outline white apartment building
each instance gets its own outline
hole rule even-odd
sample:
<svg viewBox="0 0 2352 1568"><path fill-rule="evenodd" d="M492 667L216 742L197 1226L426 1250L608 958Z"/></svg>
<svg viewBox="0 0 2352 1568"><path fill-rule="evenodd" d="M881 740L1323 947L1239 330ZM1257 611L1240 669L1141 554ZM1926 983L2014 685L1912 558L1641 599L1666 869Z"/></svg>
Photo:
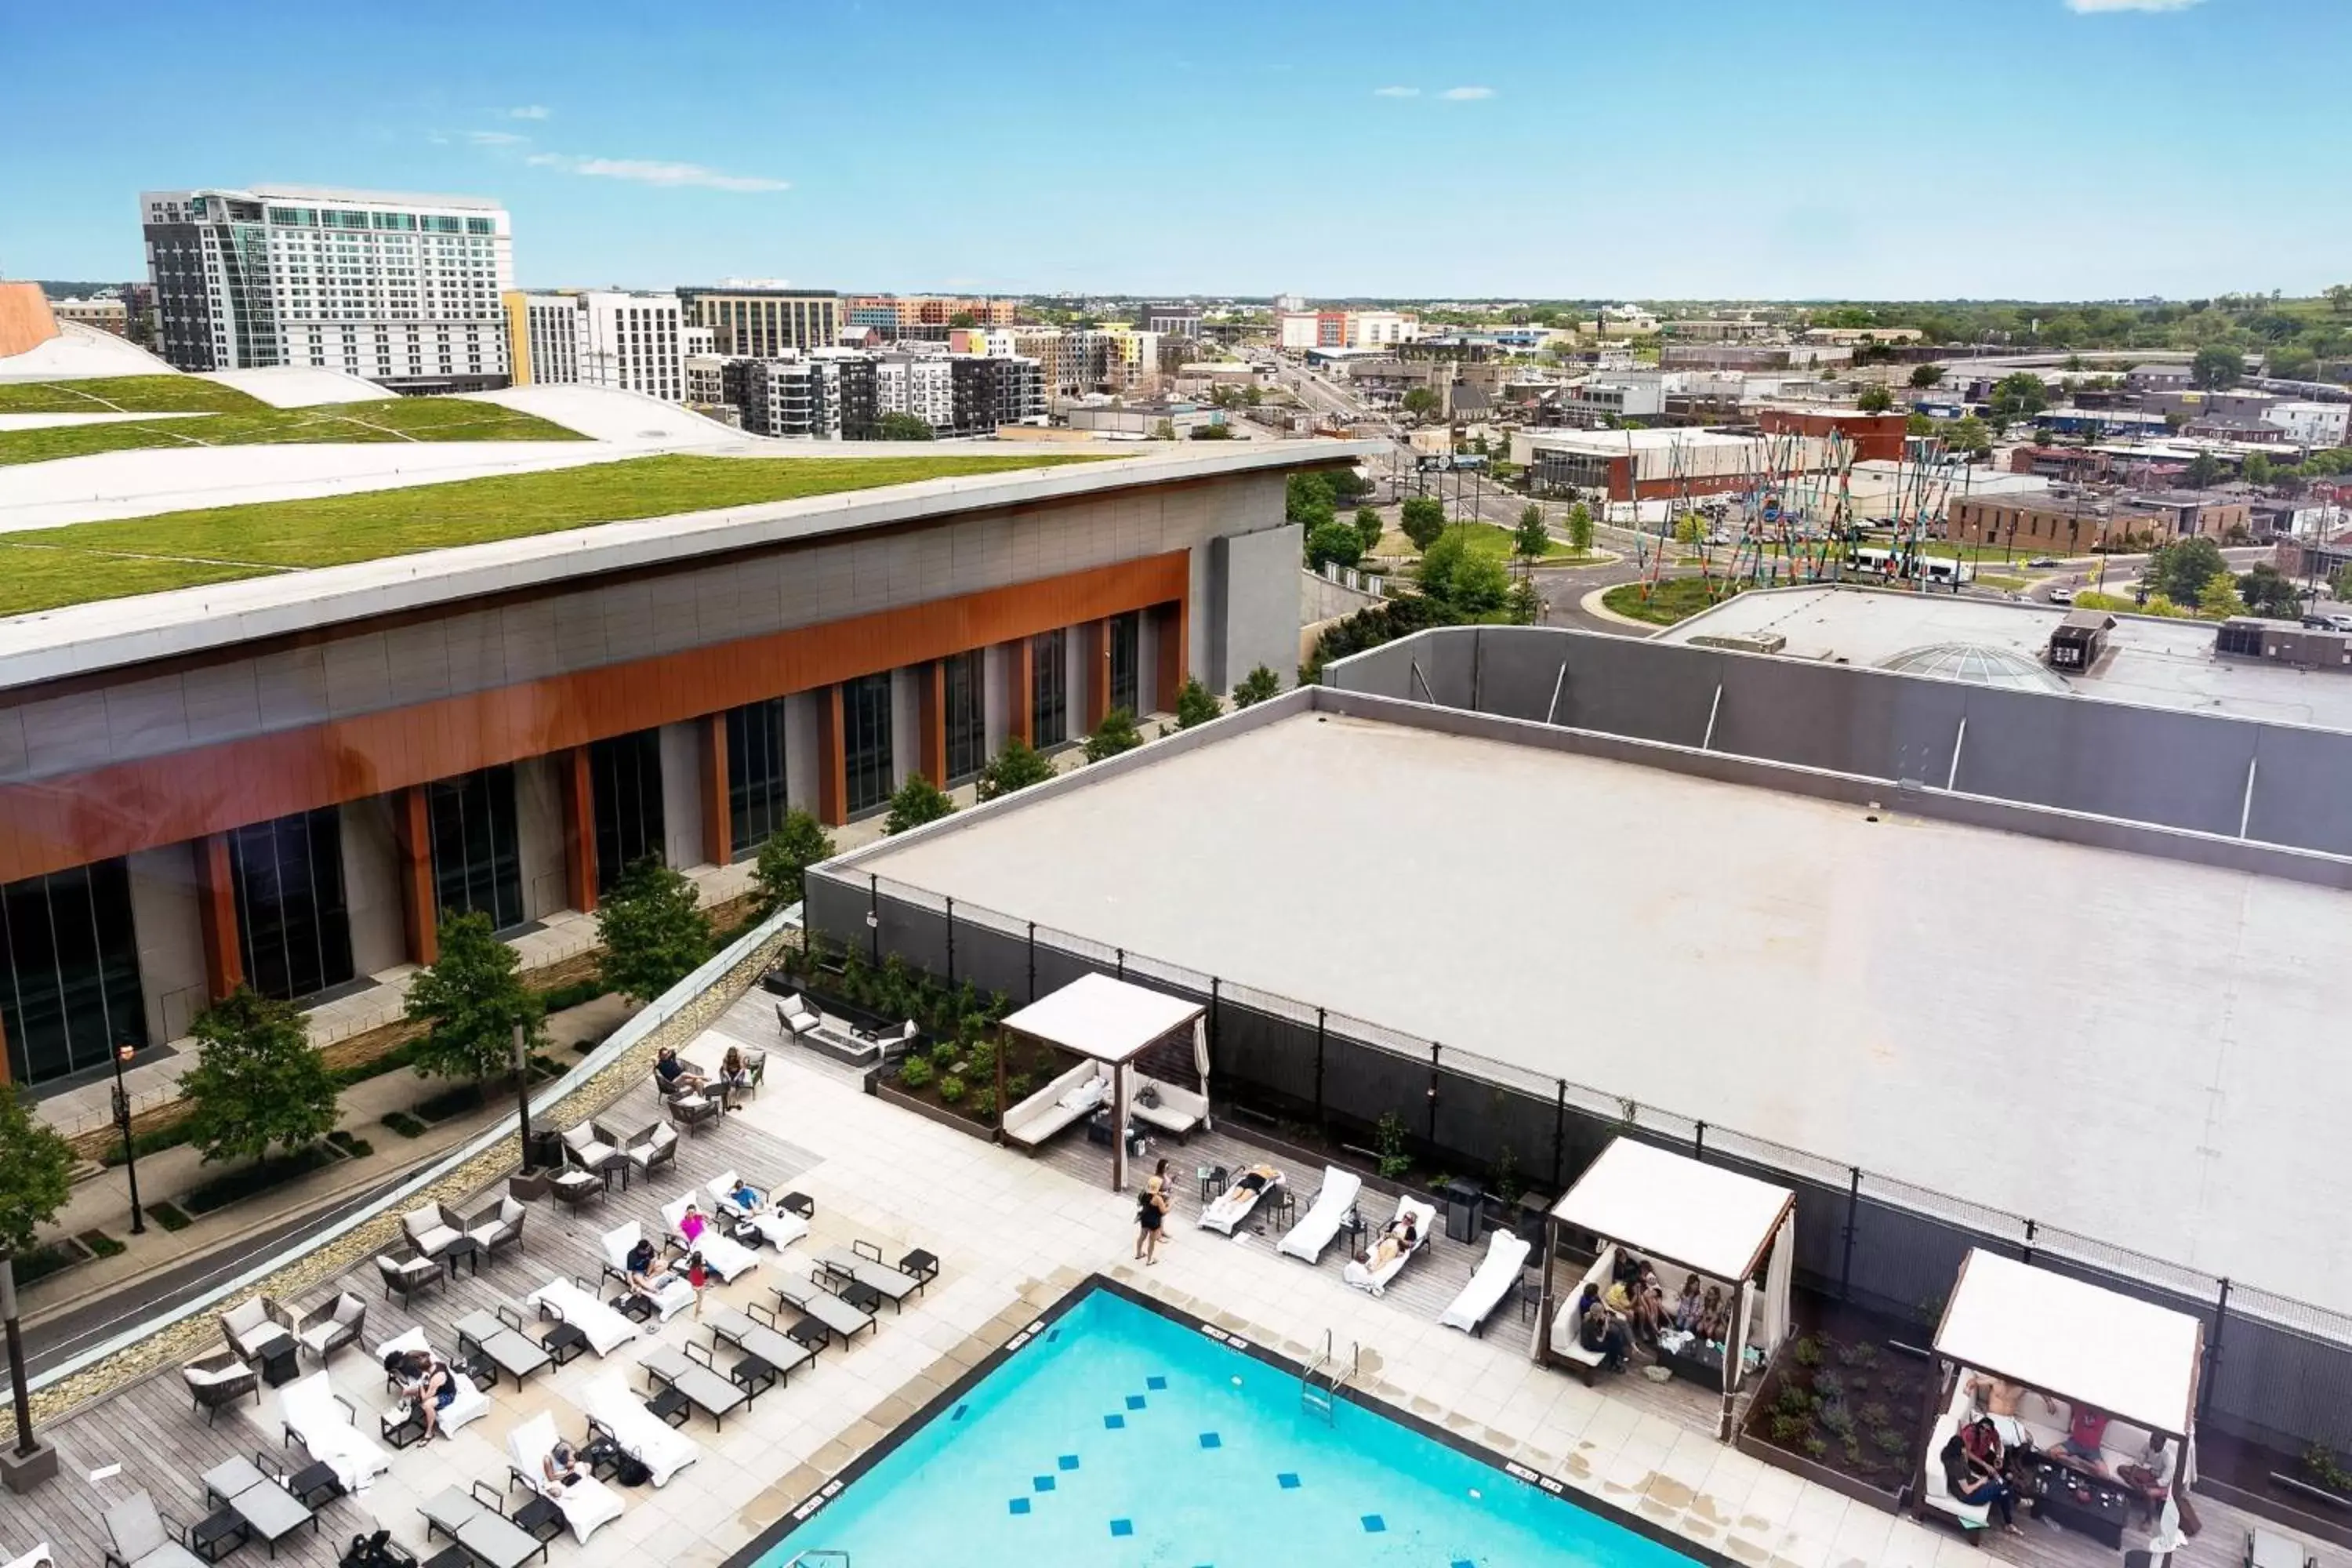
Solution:
<svg viewBox="0 0 2352 1568"><path fill-rule="evenodd" d="M688 401L684 367L687 332L678 299L673 294L585 290L551 293L511 293L505 298L507 321L513 337L514 378L517 384L588 384L629 390L670 402Z"/></svg>
<svg viewBox="0 0 2352 1568"><path fill-rule="evenodd" d="M2285 431L2292 441L2307 447L2327 447L2347 446L2347 429L2352 427L2352 405L2328 403L2279 401L2263 409L2263 420Z"/></svg>
<svg viewBox="0 0 2352 1568"><path fill-rule="evenodd" d="M1352 348L1381 348L1416 341L1420 335L1420 321L1417 315L1385 310L1347 311L1345 324L1346 346Z"/></svg>
<svg viewBox="0 0 2352 1568"><path fill-rule="evenodd" d="M936 429L950 428L953 424L953 369L946 355L891 354L881 356L876 363L876 411L877 415L908 414L926 420Z"/></svg>
<svg viewBox="0 0 2352 1568"><path fill-rule="evenodd" d="M480 390L508 385L511 370L502 304L512 273L510 223L504 207L484 198L407 195L296 185L147 192L140 195L150 278L154 287L159 353L185 371L294 365L338 369L404 391Z"/></svg>

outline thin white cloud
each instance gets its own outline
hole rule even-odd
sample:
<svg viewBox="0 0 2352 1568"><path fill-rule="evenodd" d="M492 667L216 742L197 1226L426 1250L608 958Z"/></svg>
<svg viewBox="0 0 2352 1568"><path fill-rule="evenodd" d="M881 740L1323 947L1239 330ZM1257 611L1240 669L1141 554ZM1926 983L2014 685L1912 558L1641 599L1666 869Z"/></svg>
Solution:
<svg viewBox="0 0 2352 1568"><path fill-rule="evenodd" d="M1391 85L1381 87L1373 90L1373 96L1392 99L1408 99L1419 97L1422 91L1418 87Z"/></svg>
<svg viewBox="0 0 2352 1568"><path fill-rule="evenodd" d="M2066 8L2079 14L2092 14L2132 11L2137 12L2171 12L2184 10L2200 4L2202 0L2065 0Z"/></svg>
<svg viewBox="0 0 2352 1568"><path fill-rule="evenodd" d="M766 177L730 174L692 163L636 159L615 159L553 153L533 153L525 161L530 164L581 175L618 179L659 185L694 187L741 193L767 193L790 189L790 182Z"/></svg>
<svg viewBox="0 0 2352 1568"><path fill-rule="evenodd" d="M1482 86L1460 86L1445 89L1441 96L1447 100L1464 101L1489 100L1496 96L1496 90L1491 87Z"/></svg>
<svg viewBox="0 0 2352 1568"><path fill-rule="evenodd" d="M508 118L527 121L544 121L551 118L551 110L544 105L533 104L510 108L505 111Z"/></svg>
<svg viewBox="0 0 2352 1568"><path fill-rule="evenodd" d="M466 133L468 141L477 146L506 146L527 142L530 139L521 134L499 131L473 131Z"/></svg>

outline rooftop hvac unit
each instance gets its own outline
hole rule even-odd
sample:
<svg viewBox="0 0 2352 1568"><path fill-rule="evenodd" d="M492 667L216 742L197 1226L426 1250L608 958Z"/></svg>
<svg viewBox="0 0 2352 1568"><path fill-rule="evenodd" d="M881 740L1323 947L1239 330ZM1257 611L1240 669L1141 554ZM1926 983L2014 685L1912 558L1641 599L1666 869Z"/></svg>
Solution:
<svg viewBox="0 0 2352 1568"><path fill-rule="evenodd" d="M1787 638L1781 634L1770 632L1748 633L1698 634L1689 639L1689 646L1759 654L1780 654L1787 647Z"/></svg>

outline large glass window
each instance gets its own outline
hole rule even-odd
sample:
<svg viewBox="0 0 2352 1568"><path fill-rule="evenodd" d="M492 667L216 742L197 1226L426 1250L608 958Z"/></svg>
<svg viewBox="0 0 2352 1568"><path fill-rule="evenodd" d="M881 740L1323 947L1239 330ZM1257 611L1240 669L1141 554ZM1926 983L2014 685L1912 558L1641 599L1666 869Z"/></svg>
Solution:
<svg viewBox="0 0 2352 1568"><path fill-rule="evenodd" d="M630 866L647 856L661 857L665 844L663 788L657 731L646 730L591 743L589 750L599 893L611 891Z"/></svg>
<svg viewBox="0 0 2352 1568"><path fill-rule="evenodd" d="M1108 622L1109 708L1125 709L1130 715L1139 714L1139 611L1114 616Z"/></svg>
<svg viewBox="0 0 2352 1568"><path fill-rule="evenodd" d="M891 677L887 672L857 678L843 684L847 809L853 813L877 808L888 800L893 788Z"/></svg>
<svg viewBox="0 0 2352 1568"><path fill-rule="evenodd" d="M284 1000L304 997L352 980L353 973L341 851L340 810L331 806L236 829L228 837L240 946L247 982L257 993Z"/></svg>
<svg viewBox="0 0 2352 1568"><path fill-rule="evenodd" d="M1033 636L1031 647L1034 681L1032 722L1033 744L1041 749L1064 743L1067 738L1068 680L1065 630L1058 629Z"/></svg>
<svg viewBox="0 0 2352 1568"><path fill-rule="evenodd" d="M119 858L0 886L0 1027L5 1030L10 1077L23 1085L42 1083L106 1062L116 1045L147 1043L126 865Z"/></svg>
<svg viewBox="0 0 2352 1568"><path fill-rule="evenodd" d="M730 816L730 852L736 858L753 851L781 826L789 808L786 789L785 733L785 700L780 697L731 709L726 713L726 740Z"/></svg>
<svg viewBox="0 0 2352 1568"><path fill-rule="evenodd" d="M430 847L438 915L472 911L487 915L498 930L519 926L524 920L512 766L502 764L427 785Z"/></svg>
<svg viewBox="0 0 2352 1568"><path fill-rule="evenodd" d="M977 775L985 761L984 653L979 649L944 659L944 678L946 747L945 767L949 783Z"/></svg>

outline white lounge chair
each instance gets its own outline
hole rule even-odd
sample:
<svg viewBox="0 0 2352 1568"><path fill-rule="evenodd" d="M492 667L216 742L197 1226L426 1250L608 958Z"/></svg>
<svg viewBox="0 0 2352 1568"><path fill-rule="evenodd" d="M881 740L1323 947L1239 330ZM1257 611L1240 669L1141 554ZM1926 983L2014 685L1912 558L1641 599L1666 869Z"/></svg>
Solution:
<svg viewBox="0 0 2352 1568"><path fill-rule="evenodd" d="M1231 1236L1239 1225L1249 1216L1266 1192L1284 1184L1286 1177L1272 1166L1256 1166L1236 1173L1234 1184L1202 1209L1197 1225ZM1272 1172L1261 1184L1254 1187L1244 1187L1240 1184L1241 1178L1253 1173Z"/></svg>
<svg viewBox="0 0 2352 1568"><path fill-rule="evenodd" d="M601 1234L601 1243L605 1260L604 1273L625 1292L631 1291L627 1264L628 1255L644 1237L642 1223L633 1220ZM652 1303L663 1322L694 1305L695 1291L682 1273L667 1273L660 1288L651 1297ZM655 1272L662 1273L657 1263Z"/></svg>
<svg viewBox="0 0 2352 1568"><path fill-rule="evenodd" d="M560 1277L525 1298L527 1303L546 1315L577 1326L587 1337L588 1342L600 1358L640 1336L640 1328L575 1280Z"/></svg>
<svg viewBox="0 0 2352 1568"><path fill-rule="evenodd" d="M518 1425L506 1440L511 1480L554 1501L578 1542L584 1545L597 1528L621 1516L625 1507L619 1493L593 1478L583 1466L577 1479L568 1486L554 1486L546 1479L545 1460L559 1437L552 1414L542 1412Z"/></svg>
<svg viewBox="0 0 2352 1568"><path fill-rule="evenodd" d="M1376 1272L1360 1260L1350 1259L1342 1274L1347 1283L1379 1298L1417 1253L1427 1247L1436 1218L1435 1206L1404 1194L1399 1198L1395 1219L1411 1216L1414 1223L1414 1243L1411 1248L1401 1251Z"/></svg>
<svg viewBox="0 0 2352 1568"><path fill-rule="evenodd" d="M54 1556L47 1542L40 1542L24 1555L11 1560L0 1568L56 1568Z"/></svg>
<svg viewBox="0 0 2352 1568"><path fill-rule="evenodd" d="M1335 1166L1327 1166L1320 1189L1307 1212L1277 1244L1277 1251L1314 1264L1337 1234L1361 1190L1361 1178L1356 1174Z"/></svg>
<svg viewBox="0 0 2352 1568"><path fill-rule="evenodd" d="M1441 1314L1440 1322L1475 1335L1482 1333L1485 1321L1517 1284L1532 1247L1525 1239L1505 1229L1491 1233L1489 1247L1466 1285Z"/></svg>
<svg viewBox="0 0 2352 1568"><path fill-rule="evenodd" d="M203 1568L203 1561L185 1545L185 1530L161 1514L149 1493L143 1490L105 1510L102 1521L110 1542L104 1559L107 1568Z"/></svg>
<svg viewBox="0 0 2352 1568"><path fill-rule="evenodd" d="M709 1268L728 1282L758 1265L758 1253L727 1236L716 1214L705 1214L706 1224L698 1239L689 1243L680 1227L688 1204L695 1201L691 1193L663 1206L660 1212L668 1236L681 1247L699 1252Z"/></svg>
<svg viewBox="0 0 2352 1568"><path fill-rule="evenodd" d="M730 1169L709 1182L706 1190L713 1200L718 1214L723 1220L751 1224L779 1252L807 1237L810 1228L809 1220L796 1213L775 1207L772 1192L760 1194L760 1202L748 1208L735 1204L734 1194L745 1184L736 1172Z"/></svg>
<svg viewBox="0 0 2352 1568"><path fill-rule="evenodd" d="M451 1366L451 1379L454 1395L450 1403L437 1411L436 1421L439 1431L452 1433L490 1411L489 1397L462 1372ZM414 1327L375 1347L374 1359L380 1366L391 1354L415 1352L433 1353L423 1327Z"/></svg>
<svg viewBox="0 0 2352 1568"><path fill-rule="evenodd" d="M581 1407L593 1426L603 1430L624 1450L646 1465L657 1489L700 1456L700 1446L646 1410L642 1395L632 1393L619 1375L606 1374L591 1382L583 1392Z"/></svg>
<svg viewBox="0 0 2352 1568"><path fill-rule="evenodd" d="M279 1422L286 1439L299 1442L313 1461L330 1465L346 1493L359 1493L391 1468L391 1458L377 1443L354 1427L354 1409L334 1394L323 1370L287 1384L279 1393Z"/></svg>

